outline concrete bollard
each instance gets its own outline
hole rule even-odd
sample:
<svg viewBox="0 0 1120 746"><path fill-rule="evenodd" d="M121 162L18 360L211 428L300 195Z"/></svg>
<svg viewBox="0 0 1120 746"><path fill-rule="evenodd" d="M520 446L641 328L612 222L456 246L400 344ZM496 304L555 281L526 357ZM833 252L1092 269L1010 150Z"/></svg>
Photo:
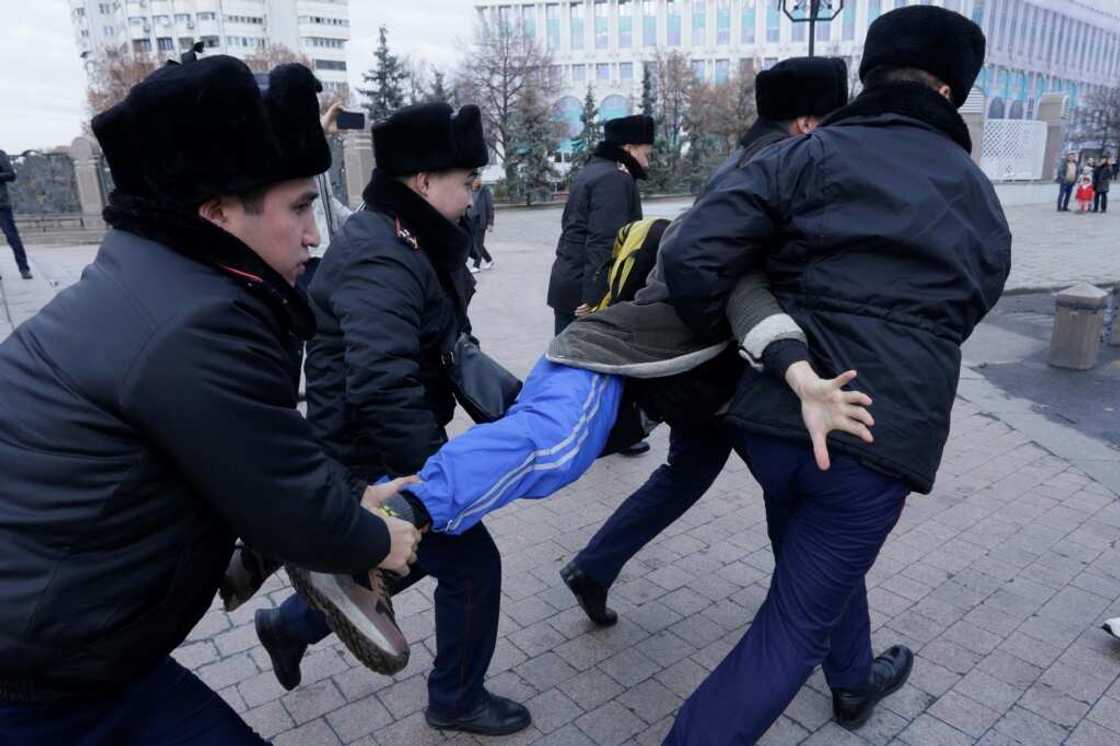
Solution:
<svg viewBox="0 0 1120 746"><path fill-rule="evenodd" d="M1057 295L1055 321L1051 341L1048 361L1051 366L1079 370L1088 370L1096 365L1100 344L1100 337L1108 296L1107 292L1089 284L1083 283L1066 289Z"/></svg>

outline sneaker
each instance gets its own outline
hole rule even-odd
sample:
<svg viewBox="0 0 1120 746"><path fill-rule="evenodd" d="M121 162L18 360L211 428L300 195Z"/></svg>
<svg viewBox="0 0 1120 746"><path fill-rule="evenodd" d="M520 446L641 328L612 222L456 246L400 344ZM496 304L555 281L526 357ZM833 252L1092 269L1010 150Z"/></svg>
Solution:
<svg viewBox="0 0 1120 746"><path fill-rule="evenodd" d="M913 654L906 646L895 645L873 660L869 682L861 689L832 689L833 699L834 718L839 725L849 730L855 730L864 725L871 716L877 703L902 687L910 675L913 665Z"/></svg>
<svg viewBox="0 0 1120 746"><path fill-rule="evenodd" d="M219 588L219 594L226 612L232 612L249 600L260 588L266 580L280 568L283 563L261 556L243 544L237 544Z"/></svg>
<svg viewBox="0 0 1120 746"><path fill-rule="evenodd" d="M480 267L478 266L473 266L469 265L468 268L471 274L476 274L480 272Z"/></svg>
<svg viewBox="0 0 1120 746"><path fill-rule="evenodd" d="M493 268L494 264L493 260L484 260L480 266L481 270L489 270Z"/></svg>
<svg viewBox="0 0 1120 746"><path fill-rule="evenodd" d="M262 609L257 611L254 617L254 623L258 638L268 654L270 658L275 676L283 688L290 691L298 686L301 681L300 663L307 647L304 643L291 639L285 634L282 626L279 622L279 611L275 609Z"/></svg>
<svg viewBox="0 0 1120 746"><path fill-rule="evenodd" d="M375 672L390 675L400 672L408 663L410 651L408 642L396 623L394 610L380 570L371 571L369 588L358 582L351 576L319 573L286 564L286 570L294 588L309 604L323 612L331 629L359 661Z"/></svg>

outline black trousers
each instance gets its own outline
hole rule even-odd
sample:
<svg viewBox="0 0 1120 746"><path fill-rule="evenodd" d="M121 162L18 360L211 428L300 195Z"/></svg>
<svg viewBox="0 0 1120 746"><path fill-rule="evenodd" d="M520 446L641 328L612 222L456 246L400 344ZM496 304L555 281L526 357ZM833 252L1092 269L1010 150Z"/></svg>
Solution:
<svg viewBox="0 0 1120 746"><path fill-rule="evenodd" d="M1107 213L1108 192L1098 192L1095 193L1093 207L1093 212Z"/></svg>
<svg viewBox="0 0 1120 746"><path fill-rule="evenodd" d="M491 262L492 258L484 244L485 230L473 233L470 252L470 259L476 268L484 261Z"/></svg>
<svg viewBox="0 0 1120 746"><path fill-rule="evenodd" d="M13 212L10 207L0 207L0 228L3 232L7 241L11 247L17 264L21 271L29 271L29 267L25 249L22 242L15 224Z"/></svg>
<svg viewBox="0 0 1120 746"><path fill-rule="evenodd" d="M1058 211L1068 211L1069 202L1073 191L1074 185L1073 183L1068 184L1060 182L1057 206Z"/></svg>

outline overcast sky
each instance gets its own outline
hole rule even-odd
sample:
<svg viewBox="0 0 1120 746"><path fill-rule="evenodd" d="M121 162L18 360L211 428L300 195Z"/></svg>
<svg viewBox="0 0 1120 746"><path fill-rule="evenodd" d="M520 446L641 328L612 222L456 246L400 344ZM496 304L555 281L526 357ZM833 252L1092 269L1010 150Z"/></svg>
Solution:
<svg viewBox="0 0 1120 746"><path fill-rule="evenodd" d="M31 148L48 148L67 144L81 132L81 123L88 115L85 106L85 75L76 49L67 0L0 0L0 148L12 154ZM459 43L468 36L474 19L471 0L350 0L351 40L348 46L348 65L352 86L361 83L361 72L369 68L376 43L377 27L383 24L389 28L391 48L397 53L441 67L451 67L459 57Z"/></svg>

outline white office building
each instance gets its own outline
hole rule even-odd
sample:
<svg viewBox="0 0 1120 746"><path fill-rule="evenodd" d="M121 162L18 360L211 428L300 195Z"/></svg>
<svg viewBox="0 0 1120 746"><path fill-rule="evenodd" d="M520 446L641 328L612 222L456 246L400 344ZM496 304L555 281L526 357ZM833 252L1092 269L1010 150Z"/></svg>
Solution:
<svg viewBox="0 0 1120 746"><path fill-rule="evenodd" d="M273 45L282 45L310 59L316 74L328 89L336 89L347 82L345 46L350 38L349 0L69 0L72 21L80 54L84 59L108 49L174 58L197 42L203 42L208 53L222 53L244 58Z"/></svg>
<svg viewBox="0 0 1120 746"><path fill-rule="evenodd" d="M481 22L515 24L551 51L565 90L557 104L572 133L578 132L583 100L590 82L603 119L633 112L641 97L642 66L654 63L658 52L681 51L688 55L697 78L717 84L729 80L736 69L768 67L783 58L808 54L808 24L794 23L783 13L777 0L473 0ZM1033 118L1037 100L1044 92L1068 92L1073 106L1099 86L1115 86L1120 78L1120 0L846 0L834 21L816 25L814 54L845 57L853 71L858 67L867 28L879 15L910 4L938 5L966 15L982 25L988 40L987 63L976 85L988 96L988 115L993 118Z"/></svg>

